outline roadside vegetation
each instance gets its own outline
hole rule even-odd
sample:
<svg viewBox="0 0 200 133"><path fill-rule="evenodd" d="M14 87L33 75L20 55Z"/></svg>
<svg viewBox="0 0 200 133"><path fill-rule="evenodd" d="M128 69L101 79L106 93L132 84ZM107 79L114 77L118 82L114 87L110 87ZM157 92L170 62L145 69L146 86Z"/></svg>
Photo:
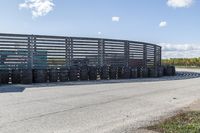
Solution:
<svg viewBox="0 0 200 133"><path fill-rule="evenodd" d="M153 126L147 128L150 130L151 130L162 133L200 133L200 112L194 111L189 111L191 112L182 113L172 117L166 120L165 121Z"/></svg>
<svg viewBox="0 0 200 133"><path fill-rule="evenodd" d="M173 65L177 67L183 67L196 68L200 68L200 58L172 58L170 59L164 59L162 60L162 64L167 65Z"/></svg>

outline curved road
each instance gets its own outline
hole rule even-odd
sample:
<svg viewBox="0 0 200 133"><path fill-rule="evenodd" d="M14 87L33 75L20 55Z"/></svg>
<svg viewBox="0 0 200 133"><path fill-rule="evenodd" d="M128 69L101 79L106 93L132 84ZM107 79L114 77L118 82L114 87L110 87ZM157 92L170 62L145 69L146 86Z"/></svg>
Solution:
<svg viewBox="0 0 200 133"><path fill-rule="evenodd" d="M199 75L200 70L186 70L182 69L176 77L167 77L151 79L106 81L99 81L95 83L88 82L59 84L41 85L41 84L29 86L4 86L0 87L0 133L110 133L133 132L133 130L147 125L153 121L172 114L200 98L200 73Z"/></svg>

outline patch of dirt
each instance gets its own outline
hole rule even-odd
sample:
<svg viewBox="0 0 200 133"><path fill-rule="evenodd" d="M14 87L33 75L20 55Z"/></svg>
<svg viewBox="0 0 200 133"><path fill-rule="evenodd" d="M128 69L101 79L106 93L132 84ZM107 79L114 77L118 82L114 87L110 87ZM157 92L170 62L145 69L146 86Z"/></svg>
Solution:
<svg viewBox="0 0 200 133"><path fill-rule="evenodd" d="M185 107L183 110L179 111L178 115L179 114L186 112L199 112L200 110L200 100L198 100L196 101L188 106L189 107ZM143 129L139 129L135 131L132 132L134 133L158 133L158 132L150 130L148 130L145 128ZM164 121L165 119L161 120L159 121Z"/></svg>
<svg viewBox="0 0 200 133"><path fill-rule="evenodd" d="M195 102L190 105L189 107L185 108L185 111L200 111L200 100L199 100Z"/></svg>
<svg viewBox="0 0 200 133"><path fill-rule="evenodd" d="M137 129L139 130L135 130L131 133L159 133L157 132L145 129Z"/></svg>

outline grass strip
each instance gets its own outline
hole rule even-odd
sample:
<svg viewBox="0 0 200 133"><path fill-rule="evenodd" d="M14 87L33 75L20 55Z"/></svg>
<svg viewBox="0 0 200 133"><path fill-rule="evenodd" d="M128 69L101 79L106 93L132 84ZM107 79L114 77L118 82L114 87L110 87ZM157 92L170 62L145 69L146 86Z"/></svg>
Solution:
<svg viewBox="0 0 200 133"><path fill-rule="evenodd" d="M162 133L200 133L200 112L190 111L192 112L189 112L181 113L166 120L156 125L148 127L149 130L151 130Z"/></svg>

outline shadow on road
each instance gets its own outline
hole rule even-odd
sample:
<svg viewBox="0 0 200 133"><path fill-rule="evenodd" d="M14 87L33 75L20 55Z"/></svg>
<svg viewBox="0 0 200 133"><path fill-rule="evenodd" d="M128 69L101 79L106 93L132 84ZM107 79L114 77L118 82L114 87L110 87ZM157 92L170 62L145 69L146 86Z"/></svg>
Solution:
<svg viewBox="0 0 200 133"><path fill-rule="evenodd" d="M19 86L13 86L15 85L10 86L6 85L8 86L1 86L0 89L0 93L12 93L23 92L25 89L25 87Z"/></svg>

